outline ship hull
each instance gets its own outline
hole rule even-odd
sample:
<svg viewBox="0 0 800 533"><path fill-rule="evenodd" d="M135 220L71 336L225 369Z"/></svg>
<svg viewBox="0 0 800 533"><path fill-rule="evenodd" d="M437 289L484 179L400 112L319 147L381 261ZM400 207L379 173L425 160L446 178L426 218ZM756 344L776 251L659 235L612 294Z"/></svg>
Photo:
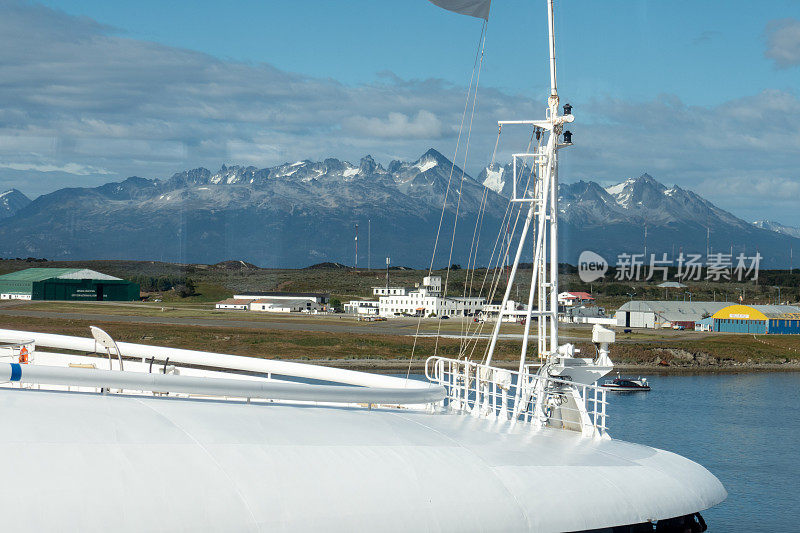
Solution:
<svg viewBox="0 0 800 533"><path fill-rule="evenodd" d="M15 389L0 389L0 413L4 422L0 445L6 463L0 499L5 529L17 531L581 531L688 515L716 505L727 496L720 482L702 466L672 453L611 439L584 438L570 431L547 429L533 431L530 426L450 414L393 409L342 408Z"/></svg>

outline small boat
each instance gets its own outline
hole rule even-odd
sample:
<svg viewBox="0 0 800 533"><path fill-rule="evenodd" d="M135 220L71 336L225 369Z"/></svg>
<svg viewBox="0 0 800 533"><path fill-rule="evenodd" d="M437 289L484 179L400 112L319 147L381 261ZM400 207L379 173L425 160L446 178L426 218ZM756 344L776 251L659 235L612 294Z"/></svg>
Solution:
<svg viewBox="0 0 800 533"><path fill-rule="evenodd" d="M624 392L647 391L652 390L646 378L639 377L638 379L627 378L623 378L617 373L617 378L610 380L606 380L602 386L605 389L612 391Z"/></svg>

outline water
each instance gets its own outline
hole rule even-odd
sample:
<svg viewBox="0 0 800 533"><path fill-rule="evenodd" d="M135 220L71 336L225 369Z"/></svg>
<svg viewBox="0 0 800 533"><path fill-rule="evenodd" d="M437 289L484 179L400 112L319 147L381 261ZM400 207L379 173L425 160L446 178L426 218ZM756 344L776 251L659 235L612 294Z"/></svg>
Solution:
<svg viewBox="0 0 800 533"><path fill-rule="evenodd" d="M743 531L800 531L800 380L800 373L754 373L750 374L674 376L649 376L653 390L649 392L609 394L609 431L613 438L639 443L671 451L700 463L720 479L729 493L727 501L702 513L712 532Z"/></svg>

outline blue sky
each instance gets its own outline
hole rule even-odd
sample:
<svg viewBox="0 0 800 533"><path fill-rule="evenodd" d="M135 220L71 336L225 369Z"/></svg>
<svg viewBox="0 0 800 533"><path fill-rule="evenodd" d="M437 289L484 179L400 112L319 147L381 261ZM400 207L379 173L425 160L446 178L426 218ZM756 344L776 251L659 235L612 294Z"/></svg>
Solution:
<svg viewBox="0 0 800 533"><path fill-rule="evenodd" d="M69 0L43 3L73 15L86 16L117 29L117 35L201 51L220 58L255 63L268 63L286 71L331 78L352 85L373 81L378 73L389 71L404 79L442 78L463 85L468 78L481 21L450 14L423 0L298 0L195 2ZM646 99L660 93L675 94L686 104L716 104L768 88L793 90L800 81L799 69L777 69L764 56L766 24L772 20L800 16L800 4L795 0L758 3L743 1L623 1L567 0L557 3L558 54L563 93L582 100L601 93L624 98ZM544 1L520 0L495 0L491 13L484 80L490 86L537 96L546 88L546 34Z"/></svg>
<svg viewBox="0 0 800 533"><path fill-rule="evenodd" d="M441 10L424 0L157 2L151 0L103 2L97 0L32 2L0 0L0 77L0 99L0 187L14 186L33 196L64 186L94 185L134 175L159 178L188 167L236 164L271 165L291 160L332 156L352 160L370 153L385 164L390 158L414 159L432 145L449 156L455 145L455 135L481 22ZM557 2L559 81L562 98L576 106L575 146L564 159L564 178L611 182L648 172L664 183L690 188L746 219L773 218L800 227L800 94L800 1L722 2L565 0ZM495 119L539 115L548 85L544 1L495 0L489 25L479 110L468 171L476 172L487 160L494 144ZM519 148L510 141L501 154Z"/></svg>

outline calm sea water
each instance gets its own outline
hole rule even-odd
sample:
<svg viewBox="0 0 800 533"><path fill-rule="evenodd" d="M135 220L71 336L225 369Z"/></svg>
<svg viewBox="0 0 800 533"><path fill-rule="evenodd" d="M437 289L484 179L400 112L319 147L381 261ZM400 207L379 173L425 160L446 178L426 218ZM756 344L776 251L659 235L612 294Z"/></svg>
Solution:
<svg viewBox="0 0 800 533"><path fill-rule="evenodd" d="M612 437L672 451L700 463L720 479L729 493L728 499L718 506L702 513L712 532L743 531L800 531L800 373L754 373L726 375L648 376L653 388L650 392L610 394L609 426Z"/></svg>

